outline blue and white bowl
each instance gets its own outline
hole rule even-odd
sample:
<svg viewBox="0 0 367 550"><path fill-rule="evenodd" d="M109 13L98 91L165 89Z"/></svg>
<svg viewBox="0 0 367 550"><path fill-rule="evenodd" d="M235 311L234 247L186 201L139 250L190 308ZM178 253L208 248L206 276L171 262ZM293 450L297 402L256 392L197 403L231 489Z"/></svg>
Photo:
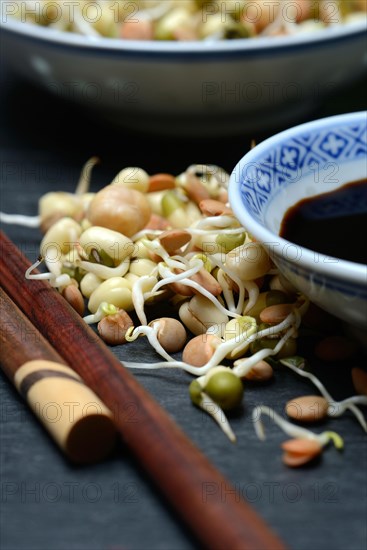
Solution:
<svg viewBox="0 0 367 550"><path fill-rule="evenodd" d="M367 266L333 257L326 256L295 244L279 236L281 222L287 209L303 199L336 189L349 182L360 180L367 177L367 112L357 112L318 120L297 126L276 135L262 142L245 155L234 168L229 185L229 199L234 212L244 226L269 252L280 272L314 303L355 327L367 329ZM366 246L365 228L360 227L361 234L356 236L362 246Z"/></svg>

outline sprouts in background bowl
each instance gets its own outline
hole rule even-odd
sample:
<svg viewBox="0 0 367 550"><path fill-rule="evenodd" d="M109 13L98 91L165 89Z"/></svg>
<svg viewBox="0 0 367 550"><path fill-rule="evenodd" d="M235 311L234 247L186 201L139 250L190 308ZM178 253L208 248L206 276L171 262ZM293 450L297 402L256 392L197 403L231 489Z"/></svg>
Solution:
<svg viewBox="0 0 367 550"><path fill-rule="evenodd" d="M325 118L298 126L269 138L254 148L241 159L232 173L229 186L229 197L234 212L239 220L270 252L271 256L283 275L316 304L353 326L367 330L367 266L318 253L285 240L278 235L284 214L289 208L302 199L337 189L347 183L367 178L367 112L361 112ZM360 246L366 246L362 227L361 234L354 237L360 241Z"/></svg>
<svg viewBox="0 0 367 550"><path fill-rule="evenodd" d="M148 40L207 41L256 38L265 36L274 37L314 32L327 27L349 24L357 20L365 19L367 10L366 0L295 0L291 2L275 0L99 0L80 0L72 3L65 0L46 0L30 1L17 0L7 3L6 13L21 21L49 27L60 31L77 33L91 37L119 38L129 40Z"/></svg>
<svg viewBox="0 0 367 550"><path fill-rule="evenodd" d="M302 27L292 23L294 1L281 1L283 28L291 33L272 37L261 32L252 38L223 39L215 32L202 39L182 40L141 40L100 36L95 28L101 21L97 12L91 11L96 2L89 2L81 17L73 10L70 16L71 2L60 2L63 17L76 20L84 34L60 30L57 23L40 25L30 22L37 2L1 2L2 52L4 60L15 72L45 88L55 95L77 103L89 110L93 117L103 117L126 127L167 134L206 135L256 131L290 123L312 111L332 92L346 86L363 74L366 63L366 19L358 17L346 24L336 8L344 2L328 2L332 20L326 26L313 20L304 22L303 32L292 32ZM222 29L233 22L231 2L218 2L222 12L216 13L217 3L204 3L199 15L209 23L220 16ZM144 17L139 2L129 2L135 11L136 26ZM93 16L96 20L93 33L88 20ZM23 6L20 15L14 12L19 4ZM239 6L250 6L248 2L234 2ZM182 24L171 23L172 27L182 28ZM56 2L46 2L50 9ZM175 6L187 4L178 0ZM270 9L268 2L262 9Z"/></svg>

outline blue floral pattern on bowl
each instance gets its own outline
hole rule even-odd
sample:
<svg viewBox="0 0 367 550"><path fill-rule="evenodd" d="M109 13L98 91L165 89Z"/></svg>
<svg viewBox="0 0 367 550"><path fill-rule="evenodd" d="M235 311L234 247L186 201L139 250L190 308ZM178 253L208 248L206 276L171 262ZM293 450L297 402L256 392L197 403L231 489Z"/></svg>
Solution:
<svg viewBox="0 0 367 550"><path fill-rule="evenodd" d="M241 183L240 188L243 202L259 222L263 223L266 212L266 206L272 195L294 182L302 172L303 177L318 170L320 166L326 166L330 162L330 169L336 161L343 163L367 157L367 134L366 121L362 120L352 126L347 124L343 128L339 124L328 129L315 132L306 131L299 136L291 139L286 138L268 154L254 163L243 167L241 173Z"/></svg>
<svg viewBox="0 0 367 550"><path fill-rule="evenodd" d="M347 322L367 332L367 266L319 254L307 248L298 246L279 236L279 229L283 216L288 208L304 198L335 189L346 183L367 177L367 112L360 112L326 118L301 125L280 133L262 142L244 156L233 170L229 186L229 197L233 211L243 225L267 250L280 272L313 302ZM350 213L366 209L367 198L364 190L357 200L340 203L328 204L328 208ZM323 216L322 208L313 212L314 216ZM363 247L363 227L358 237Z"/></svg>

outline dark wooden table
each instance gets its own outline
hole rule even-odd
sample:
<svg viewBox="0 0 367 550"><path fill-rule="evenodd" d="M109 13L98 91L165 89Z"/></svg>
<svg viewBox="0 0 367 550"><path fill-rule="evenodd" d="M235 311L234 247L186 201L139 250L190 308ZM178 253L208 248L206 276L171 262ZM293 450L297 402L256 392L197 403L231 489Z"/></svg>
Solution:
<svg viewBox="0 0 367 550"><path fill-rule="evenodd" d="M106 461L95 466L75 467L66 461L4 376L0 376L1 480L0 547L5 550L179 550L196 548L197 544L157 492L126 450L121 447ZM189 375L171 370L135 373L139 380L172 416L187 434L285 541L293 550L364 550L367 544L366 519L367 444L362 429L350 415L318 425L315 430L333 429L345 438L345 450L342 454L330 447L317 464L297 470L287 469L281 462L280 443L286 438L275 425L267 423L267 441L261 443L256 437L250 420L253 407L260 403L270 405L282 414L286 400L308 393L314 393L313 387L289 372L277 371L274 382L261 387L248 386L243 409L230 420L238 439L236 446L230 444L211 419L192 406L188 397ZM130 165L143 166L148 172L167 171L178 173L194 162L219 164L230 171L249 147L252 138L260 140L267 135L201 139L170 139L136 135L112 128L84 114L80 109L49 96L37 88L10 76L2 63L1 132L1 211L35 215L40 195L52 189L73 190L83 163L92 155L98 155L102 161L93 174L92 189L106 185L121 168ZM317 106L308 119L365 108L364 89L366 82L361 81ZM337 400L351 395L350 365L318 365L318 372ZM40 232L8 225L3 228L31 260L37 257ZM135 345L114 349L119 359L152 360L152 350L141 340ZM209 500L213 491L226 498L226 487L203 487L203 499ZM309 340L305 352L313 360L311 345ZM352 364L364 361L360 356Z"/></svg>

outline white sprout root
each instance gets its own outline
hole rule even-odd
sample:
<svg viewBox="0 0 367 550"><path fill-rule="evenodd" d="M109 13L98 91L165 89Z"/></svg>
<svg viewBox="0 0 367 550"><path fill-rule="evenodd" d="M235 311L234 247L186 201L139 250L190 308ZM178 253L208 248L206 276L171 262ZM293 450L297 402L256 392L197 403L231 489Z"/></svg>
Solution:
<svg viewBox="0 0 367 550"><path fill-rule="evenodd" d="M265 440L265 433L263 424L260 417L265 414L272 420L288 435L292 437L316 440L320 438L311 431L302 427L295 425L281 417L281 416L268 406L261 405L254 408L252 415L255 430L257 435L260 440Z"/></svg>
<svg viewBox="0 0 367 550"><path fill-rule="evenodd" d="M131 342L135 340L140 336L143 335L147 336L150 344L156 352L164 358L168 362L173 362L174 360L164 349L160 343L158 337L159 325L155 326L141 326L136 328L132 327L127 331L125 335L126 341Z"/></svg>
<svg viewBox="0 0 367 550"><path fill-rule="evenodd" d="M227 436L232 443L236 443L236 437L222 409L204 392L202 394L202 399L199 406L207 413L211 415L221 429Z"/></svg>
<svg viewBox="0 0 367 550"><path fill-rule="evenodd" d="M130 263L130 258L126 258L120 262L120 264L114 267L109 267L102 264L96 263L91 262L83 260L78 260L75 264L87 272L93 273L102 279L108 279L112 277L122 277L128 272Z"/></svg>
<svg viewBox="0 0 367 550"><path fill-rule="evenodd" d="M52 272L40 273L32 273L39 265L43 263L44 259L40 258L35 262L26 270L25 277L28 280L48 280L50 285L55 288L61 288L70 284L71 280L70 276L67 274L62 274L56 275Z"/></svg>
<svg viewBox="0 0 367 550"><path fill-rule="evenodd" d="M156 363L148 363L125 362L124 364L130 368L148 368L152 370L163 368L179 368L185 371L198 376L205 374L211 369L220 364L226 357L235 348L239 350L248 346L252 342L272 334L276 334L283 331L293 323L295 319L294 313L291 313L286 319L277 325L259 331L247 336L243 334L243 340L240 345L236 338L230 339L221 343L216 349L213 355L205 365L198 367L194 366L182 361L171 361L167 363L160 362ZM277 345L278 350L269 349L263 350L252 356L237 360L233 365L237 365L233 370L234 374L240 377L247 372L260 360L259 358L268 356L278 352L284 344L284 343L293 333L295 327L292 327L281 339Z"/></svg>
<svg viewBox="0 0 367 550"><path fill-rule="evenodd" d="M8 214L0 211L0 222L7 224L21 225L22 226L32 228L39 228L41 221L40 216L29 216L14 214Z"/></svg>
<svg viewBox="0 0 367 550"><path fill-rule="evenodd" d="M265 433L263 424L260 417L265 414L288 435L293 438L306 439L316 441L323 447L327 445L332 440L337 449L341 450L344 446L342 438L334 432L326 431L320 434L316 434L310 430L296 425L286 420L268 406L260 405L253 409L252 416L255 432L260 440L265 440Z"/></svg>
<svg viewBox="0 0 367 550"><path fill-rule="evenodd" d="M112 315L118 312L118 308L113 305L106 302L101 302L97 310L94 314L86 315L88 316L83 317L84 322L87 324L94 324L99 322L105 317L109 315Z"/></svg>
<svg viewBox="0 0 367 550"><path fill-rule="evenodd" d="M91 175L93 167L101 161L98 157L92 157L85 163L82 169L78 183L75 190L75 195L82 195L88 192L90 187Z"/></svg>

